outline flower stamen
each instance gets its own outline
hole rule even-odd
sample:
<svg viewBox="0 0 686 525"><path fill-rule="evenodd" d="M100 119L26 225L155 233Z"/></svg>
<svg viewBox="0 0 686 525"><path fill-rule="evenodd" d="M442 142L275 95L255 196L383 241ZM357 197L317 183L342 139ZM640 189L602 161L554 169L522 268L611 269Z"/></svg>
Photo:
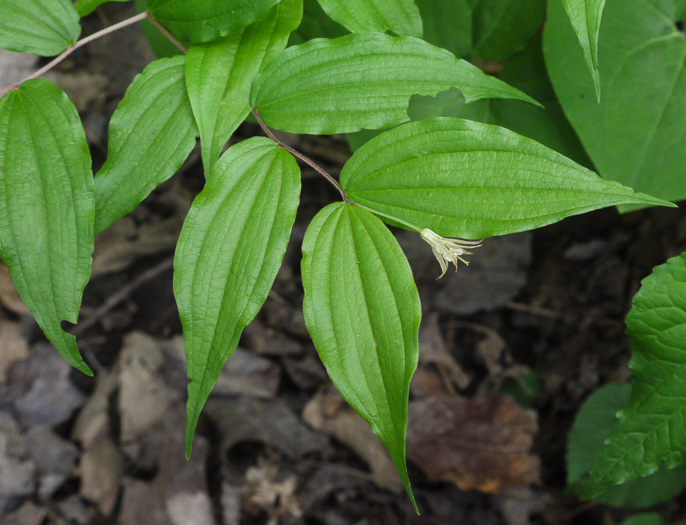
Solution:
<svg viewBox="0 0 686 525"><path fill-rule="evenodd" d="M466 265L470 264L461 256L466 255L470 255L473 253L469 249L480 247L482 242L481 240L476 241L453 238L445 238L437 234L430 229L426 228L420 231L420 236L431 246L433 253L440 265L442 272L438 279L442 278L447 271L450 262L455 266L455 271L457 271L458 261L460 261Z"/></svg>

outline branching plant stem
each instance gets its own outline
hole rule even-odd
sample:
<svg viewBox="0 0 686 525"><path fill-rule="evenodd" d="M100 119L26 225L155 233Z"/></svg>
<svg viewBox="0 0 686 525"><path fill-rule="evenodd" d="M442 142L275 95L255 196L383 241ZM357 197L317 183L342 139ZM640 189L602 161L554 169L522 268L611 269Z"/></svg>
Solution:
<svg viewBox="0 0 686 525"><path fill-rule="evenodd" d="M306 156L280 141L271 131L262 120L257 109L253 109L252 112L260 126L267 136L269 138L278 144L283 149L290 153L313 168L325 178L338 190L346 204L354 204L348 199L347 195L336 179L319 166L312 160Z"/></svg>
<svg viewBox="0 0 686 525"><path fill-rule="evenodd" d="M172 37L167 31L163 29L150 13L146 11L101 30L78 41L69 47L50 62L26 78L17 83L11 85L0 90L0 97L22 85L25 82L39 77L55 67L69 56L77 49L93 41L125 27L136 23L146 19L150 20L162 33L166 37L175 45L185 53L185 48Z"/></svg>

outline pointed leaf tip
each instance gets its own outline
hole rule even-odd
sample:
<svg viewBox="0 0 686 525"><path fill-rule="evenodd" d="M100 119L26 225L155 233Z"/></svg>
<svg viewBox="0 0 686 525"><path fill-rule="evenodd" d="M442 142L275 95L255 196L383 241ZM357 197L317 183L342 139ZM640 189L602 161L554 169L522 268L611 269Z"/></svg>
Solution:
<svg viewBox="0 0 686 525"><path fill-rule="evenodd" d="M468 239L479 239L538 228L570 216L609 206L633 203L672 206L669 202L634 191L616 182L606 180L558 153L532 140L501 127L454 118L439 117L405 124L377 136L354 153L341 172L341 185L351 201L421 228L429 228L441 236Z"/></svg>
<svg viewBox="0 0 686 525"><path fill-rule="evenodd" d="M209 396L225 362L235 351L242 331L258 312L268 295L282 261L294 222L300 194L300 173L296 161L289 153L267 138L255 137L233 146L215 164L205 187L195 200L186 219L177 244L174 268L174 291L184 331L184 343L189 378L187 411L186 454L190 455L193 437L201 410Z"/></svg>
<svg viewBox="0 0 686 525"><path fill-rule="evenodd" d="M0 99L0 256L9 268L11 278L23 301L49 340L71 365L88 375L93 375L79 353L75 337L62 329L62 322L77 323L83 291L90 277L93 249L94 189L90 155L84 131L76 109L62 90L45 79L37 79L26 82Z"/></svg>
<svg viewBox="0 0 686 525"><path fill-rule="evenodd" d="M383 129L408 121L407 109L412 95L433 95L456 86L469 102L485 98L510 98L537 104L531 97L482 71L468 62L458 59L449 52L412 37L395 37L379 33L364 34L354 34L335 39L315 39L299 46L292 46L273 60L256 79L252 91L251 102L267 124L279 130L297 133L326 134L358 131L362 129Z"/></svg>
<svg viewBox="0 0 686 525"><path fill-rule="evenodd" d="M377 217L358 206L337 203L328 206L319 212L308 228L303 244L302 274L305 292L304 305L305 321L319 355L336 387L349 404L369 423L373 431L385 445L416 510L416 503L412 494L405 458L409 385L418 361L418 332L421 315L419 297L408 262L393 235Z"/></svg>

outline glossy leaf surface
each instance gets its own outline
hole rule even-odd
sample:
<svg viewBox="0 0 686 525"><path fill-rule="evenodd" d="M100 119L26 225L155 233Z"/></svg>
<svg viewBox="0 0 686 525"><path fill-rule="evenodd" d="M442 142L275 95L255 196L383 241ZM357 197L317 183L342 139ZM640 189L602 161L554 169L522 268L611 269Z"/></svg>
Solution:
<svg viewBox="0 0 686 525"><path fill-rule="evenodd" d="M602 177L620 182L639 191L674 201L686 198L686 148L682 147L686 133L686 40L675 24L684 17L683 3L675 0L606 0L598 43L598 59L602 98L598 105L593 83L576 36L559 0L550 0L544 37L544 54L553 86L563 108L598 171Z"/></svg>
<svg viewBox="0 0 686 525"><path fill-rule="evenodd" d="M81 18L91 13L97 9L101 5L109 1L125 2L131 0L77 0L74 3L74 7L78 13Z"/></svg>
<svg viewBox="0 0 686 525"><path fill-rule="evenodd" d="M80 18L71 1L72 0L1 0L0 5L0 48L18 52L27 52L43 56L52 56L60 54L77 40L81 31Z"/></svg>
<svg viewBox="0 0 686 525"><path fill-rule="evenodd" d="M267 62L285 48L290 33L299 26L302 15L302 0L284 0L271 9L265 18L245 28L207 44L198 44L190 47L186 61L186 83L190 100L200 132L204 170L209 175L212 166L219 157L230 136L250 112L250 91L252 83L263 63Z"/></svg>
<svg viewBox="0 0 686 525"><path fill-rule="evenodd" d="M421 228L429 228L442 236L475 239L533 229L558 221L568 216L622 203L670 204L646 195L640 194L615 182L607 181L563 156L533 141L503 128L459 119L437 118L407 124L386 132L367 143L352 156L341 172L341 184L353 201Z"/></svg>
<svg viewBox="0 0 686 525"><path fill-rule="evenodd" d="M389 30L400 36L409 36L422 37L422 19L414 0L317 0L324 10L332 19L345 27L352 32L357 33L379 32L383 33Z"/></svg>
<svg viewBox="0 0 686 525"><path fill-rule="evenodd" d="M419 298L410 267L396 240L383 223L372 214L359 207L338 203L328 206L319 212L308 228L303 245L302 277L305 291L304 310L306 323L320 357L333 383L345 399L368 423L387 448L408 493L412 497L405 459L405 443L410 380L418 363L418 332L421 315Z"/></svg>
<svg viewBox="0 0 686 525"><path fill-rule="evenodd" d="M641 288L634 298L632 308L626 319L633 355L629 365L632 373L632 390L630 400L618 414L618 418L605 445L594 464L589 477L581 483L578 491L584 498L592 497L613 485L651 474L660 467L673 468L684 463L686 447L686 428L683 423L686 418L686 301L686 252L653 269L653 273L642 282Z"/></svg>
<svg viewBox="0 0 686 525"><path fill-rule="evenodd" d="M268 65L257 78L253 87L251 101L267 124L280 130L298 133L325 134L357 131L363 128L382 129L408 121L407 108L412 94L434 95L451 87L458 87L469 102L483 98L512 98L533 102L528 96L483 72L466 61L457 59L451 53L411 37L394 37L382 34L352 34L333 40L319 39L289 48Z"/></svg>
<svg viewBox="0 0 686 525"><path fill-rule="evenodd" d="M96 199L95 232L100 232L137 207L149 193L177 171L195 146L198 132L186 91L184 73L185 56L156 60L135 78L111 119L109 132L108 159L95 177Z"/></svg>
<svg viewBox="0 0 686 525"><path fill-rule="evenodd" d="M505 61L498 78L527 94L543 104L543 108L515 100L499 99L486 99L467 104L460 92L454 89L441 93L435 97L412 97L408 113L412 120L420 120L440 116L462 118L501 126L532 139L586 166L592 166L579 140L570 124L567 120L556 97L546 71L542 50L542 37L535 37L530 40L526 49L512 56Z"/></svg>
<svg viewBox="0 0 686 525"><path fill-rule="evenodd" d="M64 92L46 80L39 79L27 82L0 100L0 256L10 270L10 275L22 299L48 338L70 364L87 374L92 375L79 353L75 337L61 330L61 321L77 323L83 290L90 276L93 246L94 193L90 153L78 113Z"/></svg>
<svg viewBox="0 0 686 525"><path fill-rule="evenodd" d="M585 477L598 457L616 421L616 415L630 399L631 391L631 384L606 384L588 397L577 414L573 427L569 432L567 454L567 484L572 493L576 483ZM628 481L620 485L611 487L606 491L594 498L595 501L620 508L642 508L651 507L676 497L686 488L686 466L681 466L671 470L662 469L647 477Z"/></svg>
<svg viewBox="0 0 686 525"><path fill-rule="evenodd" d="M563 5L581 46L587 66L592 76L596 93L597 99L600 100L600 81L598 67L598 39L603 10L605 5L605 0L562 0Z"/></svg>
<svg viewBox="0 0 686 525"><path fill-rule="evenodd" d="M189 455L199 414L213 387L227 358L234 352L242 331L258 312L267 297L282 261L294 221L300 193L300 173L295 158L271 141L262 137L250 139L230 148L216 164L206 186L194 202L184 224L177 247L175 261L174 290L182 322L189 380L188 393L186 446Z"/></svg>
<svg viewBox="0 0 686 525"><path fill-rule="evenodd" d="M180 40L195 43L208 42L242 28L259 20L272 7L281 0L148 0L149 9L155 19Z"/></svg>

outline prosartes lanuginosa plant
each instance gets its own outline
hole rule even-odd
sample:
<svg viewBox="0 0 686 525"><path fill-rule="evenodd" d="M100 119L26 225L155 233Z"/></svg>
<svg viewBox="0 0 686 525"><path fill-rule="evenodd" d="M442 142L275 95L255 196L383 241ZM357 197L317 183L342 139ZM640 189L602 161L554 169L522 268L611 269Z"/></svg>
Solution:
<svg viewBox="0 0 686 525"><path fill-rule="evenodd" d="M186 439L189 456L197 421L224 364L237 347L242 331L254 318L267 298L283 259L298 209L301 186L300 162L311 166L337 188L341 199L323 208L310 223L303 243L302 273L305 323L333 384L385 445L413 503L405 456L409 385L417 365L421 307L410 266L388 225L416 232L437 257L442 278L450 264L459 265L490 237L540 228L572 215L610 206L669 206L673 204L592 172L568 156L589 164L579 144L558 139L573 134L549 85L528 94L508 83L522 85L507 64L500 78L487 74L462 56L501 60L525 48L545 15L545 2L443 2L436 0L319 0L319 7L302 0L152 0L137 3L140 14L80 40L80 18L96 9L103 0L3 0L0 4L0 48L56 58L25 80L0 90L0 254L21 297L52 344L73 366L90 375L74 336L62 330L62 322L77 323L82 293L90 277L94 237L136 208L155 188L175 174L199 141L206 182L185 219L174 261L174 292L182 321L189 382ZM110 122L107 160L95 175L80 116L64 91L40 76L81 46L119 28L143 21L155 50L170 55L151 62L133 81ZM603 97L601 16L604 0L550 0L560 32L571 31L584 82L591 86L594 104ZM273 130L306 134L348 134L356 149L337 179L274 135ZM247 118L257 120L264 134L225 148L237 128ZM621 481L628 476L597 477L591 477L588 494L603 483ZM481 21L463 32L458 22L466 17ZM470 115L470 108L483 108L482 116Z"/></svg>

